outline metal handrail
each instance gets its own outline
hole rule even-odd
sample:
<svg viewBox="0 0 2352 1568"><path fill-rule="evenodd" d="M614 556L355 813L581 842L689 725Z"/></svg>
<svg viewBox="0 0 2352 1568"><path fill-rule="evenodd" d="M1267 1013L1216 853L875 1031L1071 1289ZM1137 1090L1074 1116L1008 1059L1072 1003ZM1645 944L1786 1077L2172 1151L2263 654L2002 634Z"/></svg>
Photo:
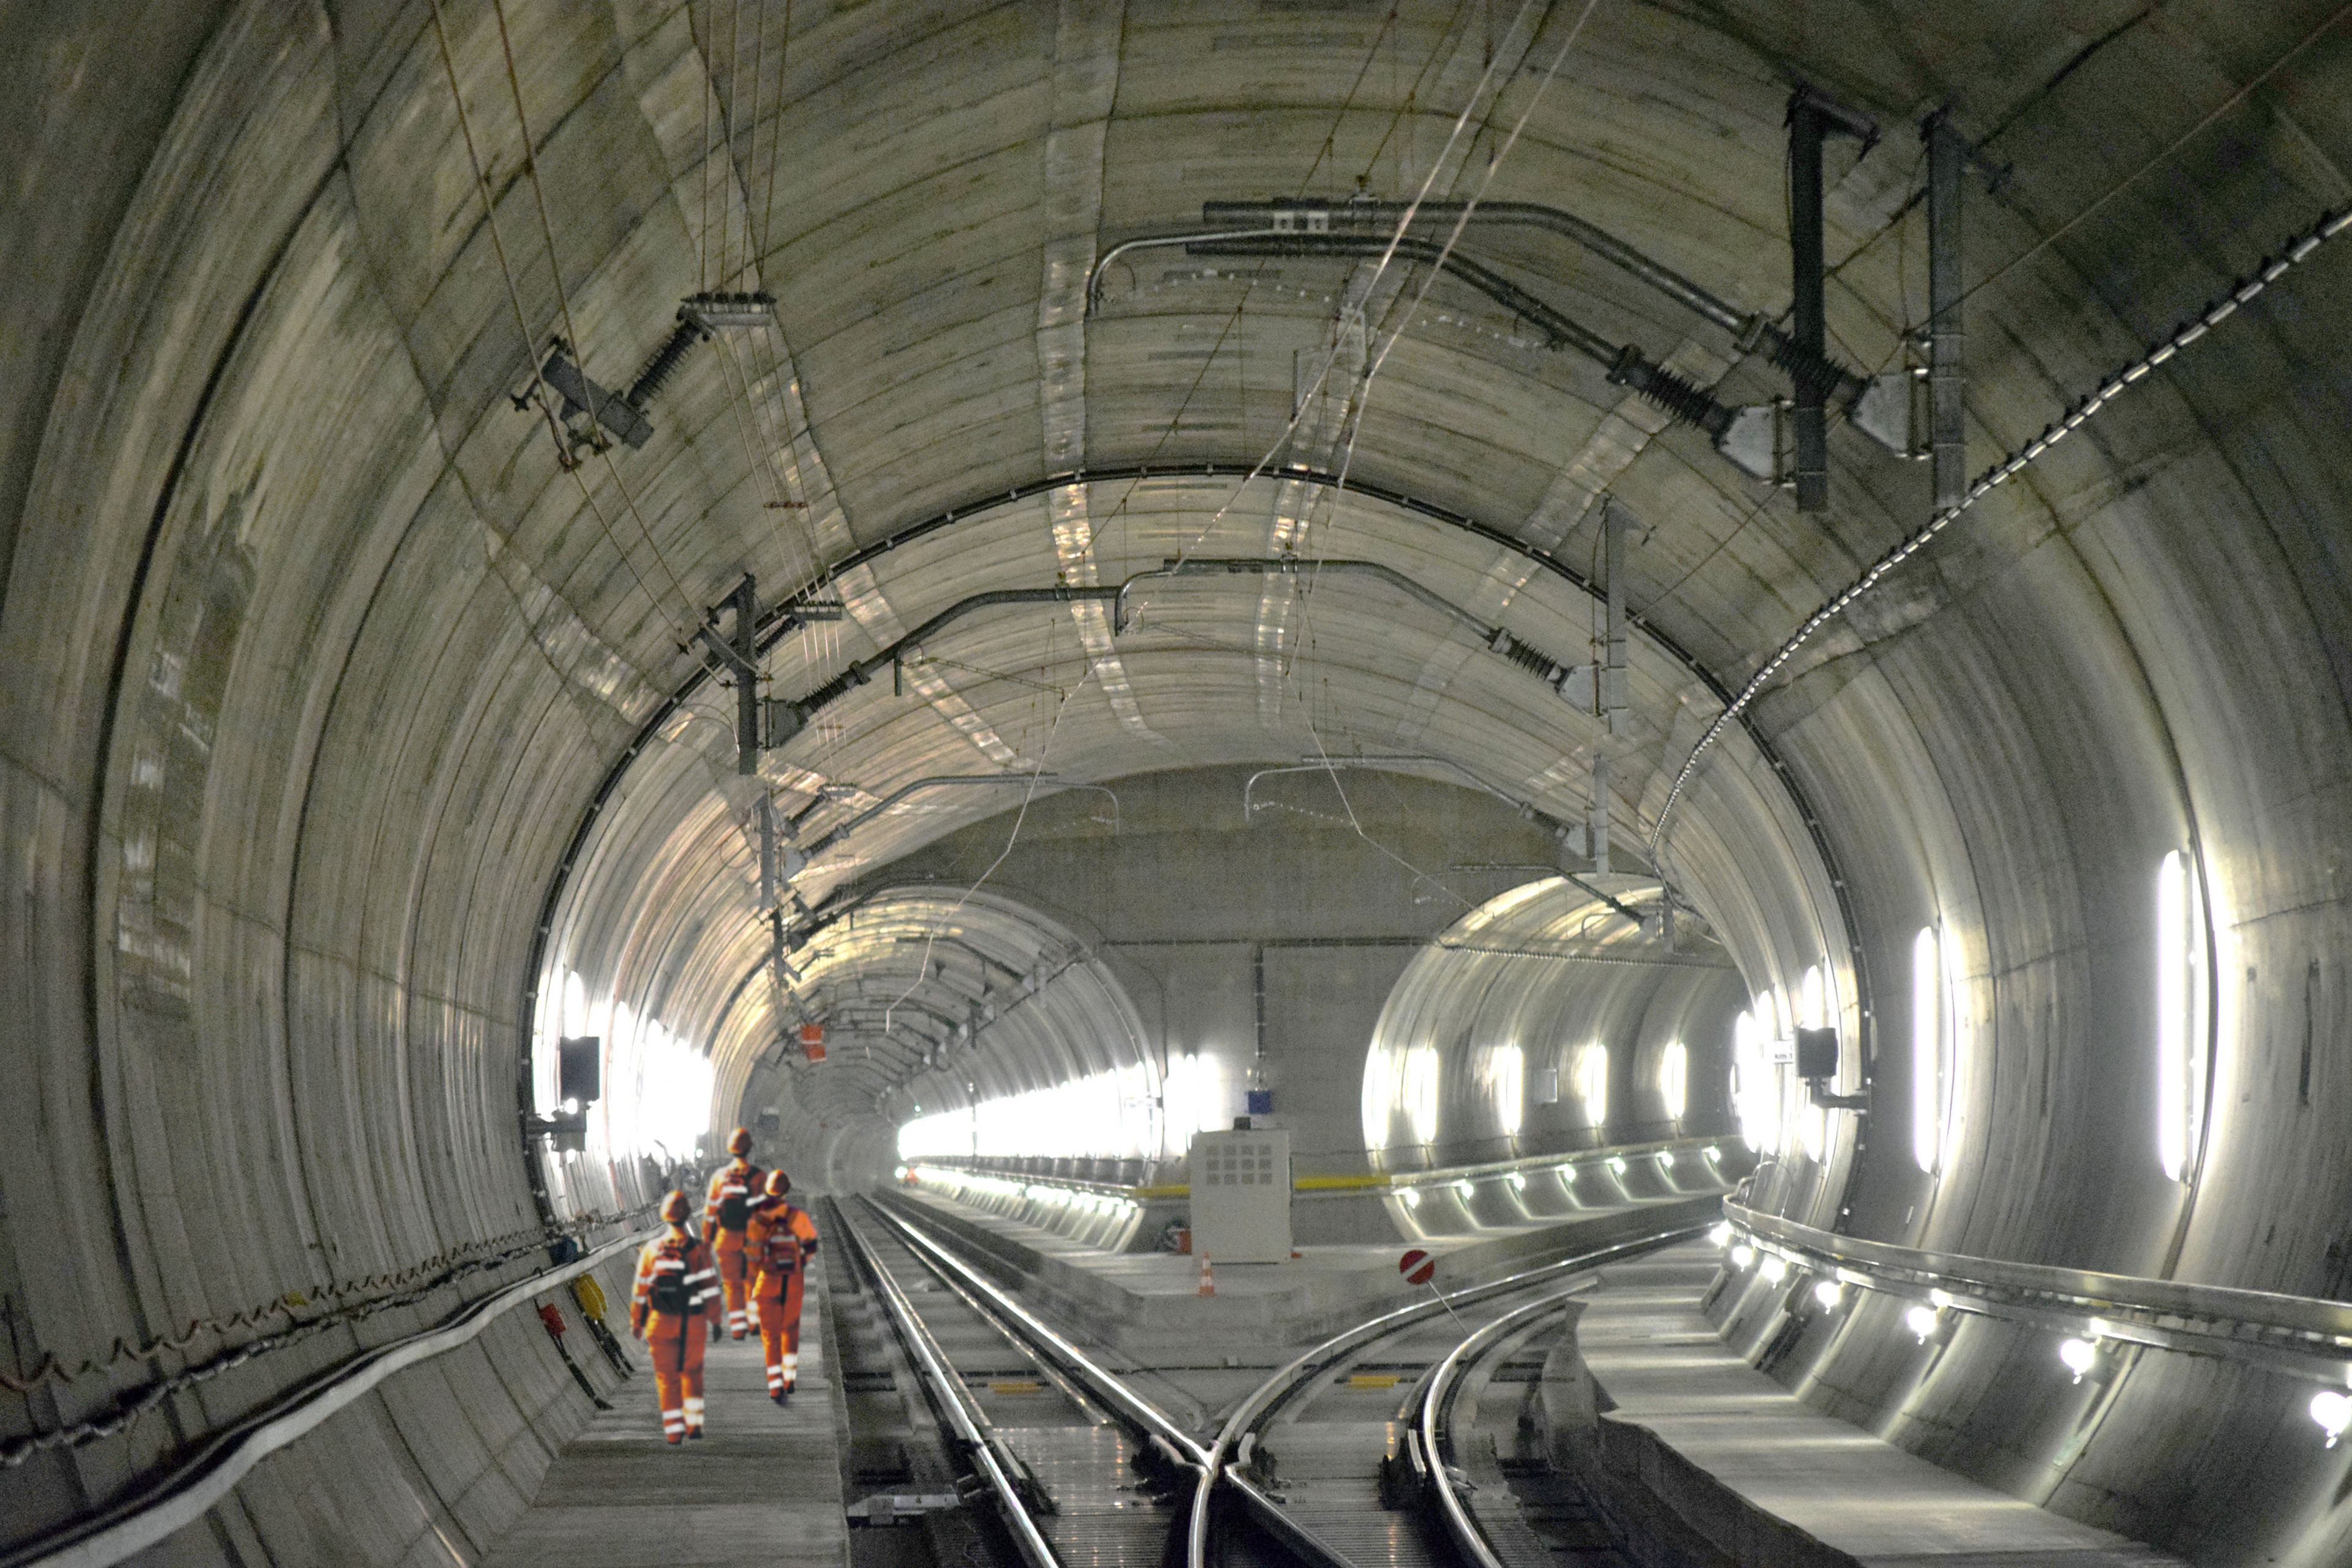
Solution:
<svg viewBox="0 0 2352 1568"><path fill-rule="evenodd" d="M1726 1198L1726 1213L1736 1231L1800 1264L1865 1288L1990 1315L2043 1321L2055 1329L2210 1356L2252 1361L2340 1381L2352 1367L2352 1303L2235 1288L2070 1268L1922 1249L1826 1232Z"/></svg>
<svg viewBox="0 0 2352 1568"><path fill-rule="evenodd" d="M505 1312L553 1287L586 1272L657 1233L655 1227L614 1240L569 1263L545 1269L462 1309L438 1326L378 1346L310 1381L215 1436L150 1489L0 1558L0 1568L110 1568L200 1519L264 1458L302 1437L400 1372L470 1342Z"/></svg>

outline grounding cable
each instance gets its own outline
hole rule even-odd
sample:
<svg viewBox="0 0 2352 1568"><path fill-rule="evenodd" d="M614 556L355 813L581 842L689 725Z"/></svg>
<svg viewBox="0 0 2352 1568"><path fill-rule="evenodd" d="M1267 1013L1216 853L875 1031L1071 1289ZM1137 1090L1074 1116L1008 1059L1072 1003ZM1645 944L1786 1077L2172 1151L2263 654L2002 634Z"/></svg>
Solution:
<svg viewBox="0 0 2352 1568"><path fill-rule="evenodd" d="M1704 757L1727 724L1746 711L1770 679L1810 638L1991 491L2011 479L2081 426L2114 398L2189 346L2328 241L2352 227L2352 206L2328 213L2140 357L2113 374L2028 442L1980 475L1955 505L1938 512L1925 525L1880 556L1849 586L1812 613L1742 687L1730 704L1714 719L1682 764L1649 837L1649 858L1656 865L1669 818Z"/></svg>

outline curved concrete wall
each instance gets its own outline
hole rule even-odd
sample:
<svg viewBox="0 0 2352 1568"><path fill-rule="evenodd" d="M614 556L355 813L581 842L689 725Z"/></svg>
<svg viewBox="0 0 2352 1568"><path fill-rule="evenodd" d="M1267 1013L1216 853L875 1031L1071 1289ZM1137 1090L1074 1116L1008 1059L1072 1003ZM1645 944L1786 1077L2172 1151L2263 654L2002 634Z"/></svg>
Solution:
<svg viewBox="0 0 2352 1568"><path fill-rule="evenodd" d="M1617 766L1621 840L1654 819L1715 697L1925 513L1921 477L1833 435L1835 507L1794 515L1588 368L1470 299L1438 308L1386 363L1346 452L1351 475L1395 498L1194 477L1023 490L1075 465L1244 458L1272 449L1295 405L1294 354L1323 354L1337 268L1286 265L1247 314L1260 335L1207 375L1244 285L1193 266L1131 270L1084 321L1071 280L1099 238L1184 222L1202 196L1411 190L1489 50L1547 62L1566 39L1449 35L1444 5L1400 10L1398 58L1430 61L1421 110L1336 102L1377 26L1150 7L867 6L802 19L784 74L767 83L768 153L736 154L721 200L740 248L772 162L782 174L762 265L778 280L779 331L705 359L657 411L656 442L562 469L509 396L545 337L579 339L593 372L619 382L702 282L696 110L711 76L690 9L508 5L532 153L554 214L542 234L493 17L450 6L457 93L419 5L48 12L22 18L7 59L16 99L44 106L0 150L12 170L0 410L0 1065L23 1106L0 1142L0 1284L23 1342L68 1358L321 1280L383 1270L540 1222L515 1121L532 951L558 863L660 700L688 680L690 626L746 569L773 594L860 546L957 508L958 522L841 576L849 617L770 662L788 696L971 591L1115 578L1194 546L1379 559L1562 655L1583 646L1587 586L1442 521L1457 513L1570 563L1590 552L1603 486L1652 531L1628 553L1638 637L1628 734L1573 713L1447 622L1362 582L1161 595L1104 658L1101 629L1061 610L980 617L926 650L909 697L867 689L772 758L768 784L791 805L927 774L1040 766L1074 777L1392 747L1450 758L1566 821L1597 751ZM1671 830L1661 867L1703 911L1753 992L1821 966L1881 1109L1836 1117L1818 1160L1785 1151L1763 1185L1778 1207L1882 1237L2048 1262L2342 1295L2351 269L2326 251L2104 412L1891 577L1795 660L1753 712L1800 794L1737 731L1712 753ZM1572 205L1750 308L1784 300L1781 108L1792 78L1819 81L1896 123L1943 101L2016 173L1998 197L1971 193L1970 433L1979 462L2015 446L2345 192L2352 62L2320 5L1939 13L1855 1L1744 7L1735 20L1604 7L1538 104L1534 71L1490 118L1533 110L1492 194ZM2057 1506L2215 1559L2316 1562L2345 1552L2347 1467L2282 1389L2150 1358L2087 1428L2003 1394L1992 1348L1927 1396L1954 1461L2032 1465ZM759 950L738 804L715 795L723 737L695 721L653 738L611 814L583 893L559 904L567 964L715 1045L714 1110L761 1102L748 1065L777 1021L729 1009ZM468 1379L377 1402L250 1481L187 1555L390 1559L480 1540L574 1396L530 1335ZM1891 363L1917 321L1914 144L1832 151L1832 335L1853 359ZM2166 852L2198 868L2211 1011L2204 1131L2189 1181L2155 1163L2152 876ZM115 1494L174 1444L337 1353L328 1338L208 1388L128 1437L5 1477L20 1532ZM1908 945L1923 925L1949 931L1963 989L1958 1131L1939 1176L1917 1169L1902 1120ZM1729 348L1612 274L1515 250L1534 285L1711 379ZM1886 1420L1886 1325L1849 1329L1820 1364ZM962 818L929 816L856 841L808 881L820 899ZM515 275L495 258L455 106L466 105ZM15 1429L70 1419L96 1389L0 1403ZM755 383L781 458L757 456L730 388ZM338 1521L309 1500L324 1478L371 1478ZM1298 460L1338 465L1338 429L1301 428ZM1767 395L1778 378L1739 366L1726 396Z"/></svg>
<svg viewBox="0 0 2352 1568"><path fill-rule="evenodd" d="M1455 922L1408 965L1383 1006L1370 1043L1363 1085L1364 1141L1380 1169L1404 1170L1487 1163L1580 1149L1728 1132L1732 1018L1747 1003L1738 974L1711 939L1687 930L1673 950L1577 885L1556 878L1503 893ZM1654 919L1659 900L1625 886Z"/></svg>

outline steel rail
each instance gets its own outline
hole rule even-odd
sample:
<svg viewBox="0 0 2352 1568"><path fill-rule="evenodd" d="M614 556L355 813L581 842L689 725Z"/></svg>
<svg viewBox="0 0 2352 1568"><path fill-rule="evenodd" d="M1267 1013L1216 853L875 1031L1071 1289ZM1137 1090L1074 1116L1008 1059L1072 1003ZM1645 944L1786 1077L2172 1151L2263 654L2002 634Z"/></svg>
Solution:
<svg viewBox="0 0 2352 1568"><path fill-rule="evenodd" d="M404 1370L470 1343L508 1310L620 1255L656 1233L649 1229L615 1239L571 1262L533 1274L458 1310L437 1326L380 1345L323 1373L216 1435L152 1485L62 1530L30 1542L0 1558L0 1568L110 1568L200 1519L263 1459L299 1439Z"/></svg>
<svg viewBox="0 0 2352 1568"><path fill-rule="evenodd" d="M1458 1550L1478 1568L1507 1568L1463 1501L1445 1458L1450 1446L1451 1410L1457 1378L1474 1358L1483 1355L1488 1346L1548 1314L1564 1310L1570 1298L1591 1288L1591 1281L1575 1281L1566 1289L1506 1313L1471 1333L1437 1365L1423 1387L1418 1425L1432 1489L1438 1501L1442 1522ZM1440 1416L1448 1424L1448 1443L1440 1446Z"/></svg>
<svg viewBox="0 0 2352 1568"><path fill-rule="evenodd" d="M1328 1563L1345 1566L1349 1561L1312 1535L1268 1495L1228 1467L1243 1437L1255 1432L1304 1382L1348 1352L1450 1309L1495 1299L1550 1280L1704 1234L1706 1226L1674 1226L1612 1243L1534 1268L1455 1292L1449 1300L1416 1303L1376 1316L1319 1343L1279 1369L1236 1407L1209 1451L1207 1464L1196 1487L1186 1538L1186 1568L1209 1568L1208 1547L1211 1506L1219 1482L1232 1487L1257 1518L1288 1541L1313 1542L1311 1551Z"/></svg>
<svg viewBox="0 0 2352 1568"><path fill-rule="evenodd" d="M1146 1436L1164 1441L1189 1468L1205 1466L1208 1451L1177 1422L1129 1387L1126 1383L909 1220L865 1196L860 1201L944 1279L972 1292L1044 1358L1055 1363L1092 1397Z"/></svg>
<svg viewBox="0 0 2352 1568"><path fill-rule="evenodd" d="M896 1332L933 1395L932 1402L968 1459L995 1498L998 1511L1029 1568L1064 1568L1035 1522L998 1448L988 1421L898 1284L884 1267L845 1208L837 1203L833 1206L837 1229L872 1282Z"/></svg>

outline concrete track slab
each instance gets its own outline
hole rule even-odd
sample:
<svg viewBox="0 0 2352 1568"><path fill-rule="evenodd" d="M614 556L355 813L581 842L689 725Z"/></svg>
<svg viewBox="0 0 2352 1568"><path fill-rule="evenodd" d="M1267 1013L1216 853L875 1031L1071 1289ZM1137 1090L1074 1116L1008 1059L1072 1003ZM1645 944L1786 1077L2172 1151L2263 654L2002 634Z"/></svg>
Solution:
<svg viewBox="0 0 2352 1568"><path fill-rule="evenodd" d="M2180 1568L2180 1560L2042 1509L1929 1464L1854 1426L1814 1411L1724 1343L1699 1305L1718 1265L1714 1248L1696 1243L1609 1269L1577 1325L1578 1345L1587 1367L1616 1405L1605 1420L1622 1429L1602 1441L1613 1460L1631 1460L1650 1491L1691 1527L1733 1550L1735 1562L1761 1514L1809 1535L1828 1552L1805 1557L1827 1564L1843 1559L1885 1568ZM1638 1452L1651 1440L1671 1453L1679 1464Z"/></svg>
<svg viewBox="0 0 2352 1568"><path fill-rule="evenodd" d="M1419 1240L1307 1246L1287 1263L1213 1266L1214 1296L1200 1296L1201 1259L1188 1255L1103 1251L1037 1226L930 1193L900 1190L887 1200L953 1237L968 1253L984 1254L1018 1271L1064 1311L1129 1350L1293 1342L1326 1333L1388 1308L1427 1299L1426 1290L1402 1283L1396 1263L1409 1245L1437 1255L1439 1283L1448 1289L1489 1279L1652 1228L1706 1223L1718 1212L1719 1194L1711 1192L1579 1210L1573 1216Z"/></svg>
<svg viewBox="0 0 2352 1568"><path fill-rule="evenodd" d="M839 1448L842 1439L822 1330L824 1259L819 1258L809 1284L797 1391L782 1409L767 1399L760 1342L725 1340L709 1350L706 1364L707 1437L675 1447L662 1438L650 1372L643 1371L553 1460L524 1515L491 1546L482 1568L845 1568L847 1558Z"/></svg>

